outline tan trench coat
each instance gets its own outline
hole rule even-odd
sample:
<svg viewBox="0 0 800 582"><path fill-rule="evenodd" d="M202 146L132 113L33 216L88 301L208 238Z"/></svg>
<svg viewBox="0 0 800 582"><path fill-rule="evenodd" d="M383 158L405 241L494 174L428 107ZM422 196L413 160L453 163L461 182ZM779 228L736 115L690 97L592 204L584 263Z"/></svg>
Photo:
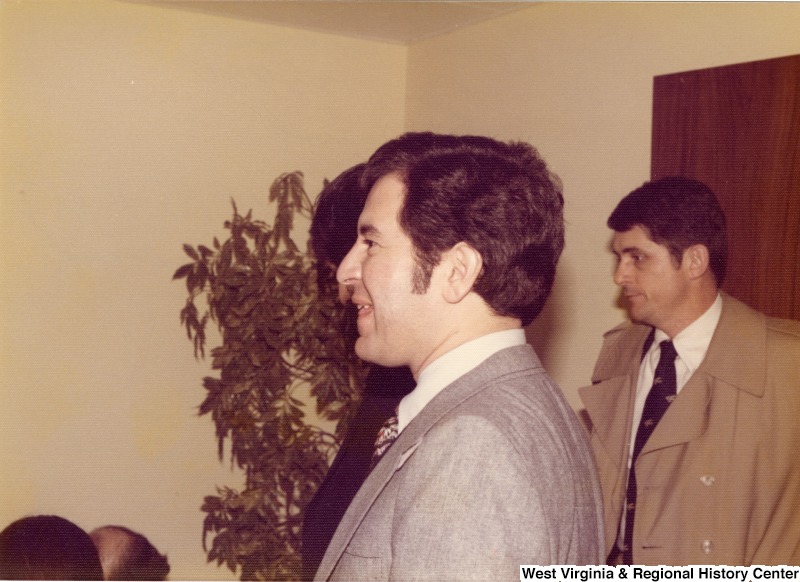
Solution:
<svg viewBox="0 0 800 582"><path fill-rule="evenodd" d="M635 564L656 565L723 564L731 565L782 564L800 565L800 322L768 318L724 294L721 317L705 359L664 415L636 462L638 491L632 555ZM579 390L592 424L591 439L600 474L605 510L607 552L615 542L623 508L627 479L626 455L630 440L634 394L643 345L651 328L627 323L608 332L592 377L593 385Z"/></svg>

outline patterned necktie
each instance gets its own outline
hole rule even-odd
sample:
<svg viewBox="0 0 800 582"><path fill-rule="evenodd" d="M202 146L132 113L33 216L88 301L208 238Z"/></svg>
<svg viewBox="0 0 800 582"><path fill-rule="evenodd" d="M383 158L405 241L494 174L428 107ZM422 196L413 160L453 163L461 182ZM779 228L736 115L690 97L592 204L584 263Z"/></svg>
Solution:
<svg viewBox="0 0 800 582"><path fill-rule="evenodd" d="M676 396L676 381L675 360L677 354L671 341L662 341L660 345L661 351L659 361L655 371L653 384L645 402L641 419L636 436L629 475L626 499L626 516L623 555L623 564L632 565L632 544L637 492L636 480L634 467L639 454L665 412Z"/></svg>
<svg viewBox="0 0 800 582"><path fill-rule="evenodd" d="M373 454L371 460L370 471L374 468L380 459L396 439L398 435L398 419L396 414L387 419L379 431L375 442Z"/></svg>

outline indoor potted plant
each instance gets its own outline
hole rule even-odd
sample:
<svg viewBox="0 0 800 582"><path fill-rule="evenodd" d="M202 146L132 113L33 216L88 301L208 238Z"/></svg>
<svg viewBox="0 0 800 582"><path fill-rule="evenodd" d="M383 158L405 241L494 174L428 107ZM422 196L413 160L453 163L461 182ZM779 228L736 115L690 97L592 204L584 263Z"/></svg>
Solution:
<svg viewBox="0 0 800 582"><path fill-rule="evenodd" d="M210 414L215 424L219 456L222 461L225 440L230 439L231 463L244 471L245 483L241 491L225 487L204 499L203 539L209 558L240 572L241 579L296 579L300 572L300 532L304 508L324 476L358 398L365 370L354 355L355 326L350 312L337 304L336 282L332 271L317 264L309 247L302 251L291 238L295 215L312 216L313 206L304 189L301 172L282 174L270 188L269 201L277 206L274 226L240 213L233 202L233 217L224 224L230 236L209 246L183 246L191 261L175 271L174 279L184 279L189 297L180 314L197 358L205 355L207 321L218 324L223 343L211 351L212 367L220 376L203 378L206 396L199 408L200 415ZM303 399L312 401L320 418L337 421L336 435L307 422ZM198 306L203 296L207 304Z"/></svg>

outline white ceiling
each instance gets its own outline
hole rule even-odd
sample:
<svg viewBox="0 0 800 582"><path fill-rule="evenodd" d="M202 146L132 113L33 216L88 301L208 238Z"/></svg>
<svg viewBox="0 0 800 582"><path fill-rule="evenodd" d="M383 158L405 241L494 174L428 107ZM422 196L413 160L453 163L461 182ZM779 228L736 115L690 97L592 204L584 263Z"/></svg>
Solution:
<svg viewBox="0 0 800 582"><path fill-rule="evenodd" d="M532 6L536 3L531 0L520 2L502 2L487 0L467 2L455 1L405 1L387 0L371 1L351 0L337 1L315 0L128 0L139 3L156 5L238 19L259 22L400 44L408 44L450 32L456 29L509 12Z"/></svg>

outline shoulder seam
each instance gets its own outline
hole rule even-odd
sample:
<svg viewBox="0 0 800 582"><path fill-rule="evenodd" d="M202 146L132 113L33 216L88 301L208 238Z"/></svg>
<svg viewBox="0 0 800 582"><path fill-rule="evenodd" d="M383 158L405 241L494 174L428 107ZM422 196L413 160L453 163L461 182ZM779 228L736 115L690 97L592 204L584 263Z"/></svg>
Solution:
<svg viewBox="0 0 800 582"><path fill-rule="evenodd" d="M768 317L766 319L766 326L768 330L796 337L800 339L800 321Z"/></svg>
<svg viewBox="0 0 800 582"><path fill-rule="evenodd" d="M630 321L625 321L610 329L603 333L603 337L608 337L615 334L629 329L632 325Z"/></svg>

